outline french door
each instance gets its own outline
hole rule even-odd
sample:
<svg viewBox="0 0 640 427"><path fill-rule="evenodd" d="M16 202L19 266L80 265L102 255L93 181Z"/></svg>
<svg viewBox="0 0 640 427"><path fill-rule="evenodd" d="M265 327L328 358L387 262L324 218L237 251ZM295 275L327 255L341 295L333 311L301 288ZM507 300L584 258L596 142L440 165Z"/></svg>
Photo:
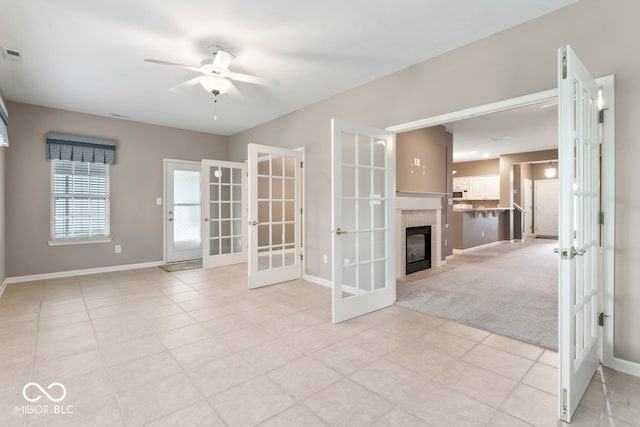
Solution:
<svg viewBox="0 0 640 427"><path fill-rule="evenodd" d="M394 304L396 295L394 219L395 210L395 169L393 136L384 131L332 119L332 222L333 274L332 313L333 323L341 322Z"/></svg>
<svg viewBox="0 0 640 427"><path fill-rule="evenodd" d="M247 222L246 211L246 168L244 163L229 162L214 160L202 160L201 172L202 180L202 199L203 241L202 250L203 268L208 268L247 262L246 239Z"/></svg>
<svg viewBox="0 0 640 427"><path fill-rule="evenodd" d="M248 285L250 289L300 278L301 274L300 254L301 234L301 151L292 150L255 144L248 144L249 180L249 255L248 260L249 268Z"/></svg>
<svg viewBox="0 0 640 427"><path fill-rule="evenodd" d="M174 262L188 260L199 259L202 255L201 218L201 169L200 162L165 160L165 188L166 192L165 199L165 248L166 252L165 256L166 262Z"/></svg>
<svg viewBox="0 0 640 427"><path fill-rule="evenodd" d="M600 168L599 108L598 103L600 88L574 52L568 46L558 50L559 80L559 168L560 190L559 253L561 257L559 271L559 349L560 355L559 418L566 422L570 421L599 363L601 329L598 325L599 301L601 278L599 255Z"/></svg>

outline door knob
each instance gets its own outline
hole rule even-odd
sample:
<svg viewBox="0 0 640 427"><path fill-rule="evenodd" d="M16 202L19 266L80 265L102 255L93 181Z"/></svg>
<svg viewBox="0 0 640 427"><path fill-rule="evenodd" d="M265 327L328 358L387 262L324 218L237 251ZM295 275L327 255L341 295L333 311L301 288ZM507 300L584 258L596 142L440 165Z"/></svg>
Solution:
<svg viewBox="0 0 640 427"><path fill-rule="evenodd" d="M208 216L207 218L206 216L204 219L205 222L208 222L209 220Z"/></svg>
<svg viewBox="0 0 640 427"><path fill-rule="evenodd" d="M173 218L169 218L168 221L171 222L175 220Z"/></svg>
<svg viewBox="0 0 640 427"><path fill-rule="evenodd" d="M255 221L251 221L250 224L250 225L255 226L259 223L258 222L254 220Z"/></svg>
<svg viewBox="0 0 640 427"><path fill-rule="evenodd" d="M345 234L349 232L346 230L342 230L342 229L338 227L335 231L336 234L339 235Z"/></svg>

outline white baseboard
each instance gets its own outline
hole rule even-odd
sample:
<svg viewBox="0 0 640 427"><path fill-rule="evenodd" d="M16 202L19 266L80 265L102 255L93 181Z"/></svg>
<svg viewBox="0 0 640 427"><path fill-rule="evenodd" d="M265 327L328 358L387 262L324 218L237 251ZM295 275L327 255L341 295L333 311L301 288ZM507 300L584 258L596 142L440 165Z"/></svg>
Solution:
<svg viewBox="0 0 640 427"><path fill-rule="evenodd" d="M120 265L87 269L47 273L31 275L11 277L5 279L5 283L19 283L40 280L45 280L86 275L113 272L129 270L155 267L166 264L164 261L155 261L157 262L152 262L133 264Z"/></svg>
<svg viewBox="0 0 640 427"><path fill-rule="evenodd" d="M454 255L457 254L462 254L471 252L502 244L509 243L509 242L513 243L513 241L495 241L497 242L492 242L487 244L476 246L471 248L463 249L454 249L452 250Z"/></svg>
<svg viewBox="0 0 640 427"><path fill-rule="evenodd" d="M5 278L0 286L0 297L1 297L8 284L9 283L7 278Z"/></svg>
<svg viewBox="0 0 640 427"><path fill-rule="evenodd" d="M453 254L451 255L446 256L445 261L446 263L446 261L450 261L454 259L454 255Z"/></svg>
<svg viewBox="0 0 640 427"><path fill-rule="evenodd" d="M312 283L331 288L333 287L333 285L332 281L314 276L306 274L303 274L303 279Z"/></svg>
<svg viewBox="0 0 640 427"><path fill-rule="evenodd" d="M610 367L616 371L633 376L640 377L640 363L637 363L613 357L613 363Z"/></svg>

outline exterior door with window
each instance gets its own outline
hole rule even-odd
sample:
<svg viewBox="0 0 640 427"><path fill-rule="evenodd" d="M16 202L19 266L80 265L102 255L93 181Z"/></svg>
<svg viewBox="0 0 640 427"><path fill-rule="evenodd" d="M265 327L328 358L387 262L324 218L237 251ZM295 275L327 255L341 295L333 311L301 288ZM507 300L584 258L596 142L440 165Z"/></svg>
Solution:
<svg viewBox="0 0 640 427"><path fill-rule="evenodd" d="M203 267L208 268L247 262L246 239L247 222L246 217L246 190L245 186L246 170L244 163L240 163L211 160L202 160L201 170L203 233L203 243L202 247Z"/></svg>
<svg viewBox="0 0 640 427"><path fill-rule="evenodd" d="M332 313L333 323L341 322L394 304L396 296L395 251L394 225L395 221L395 169L393 136L384 131L332 119L332 178L333 276Z"/></svg>
<svg viewBox="0 0 640 427"><path fill-rule="evenodd" d="M165 161L166 213L165 211L166 262L173 262L197 259L202 258L201 197L201 162L175 161Z"/></svg>
<svg viewBox="0 0 640 427"><path fill-rule="evenodd" d="M600 361L601 329L598 324L599 300L601 282L599 226L600 196L599 168L600 164L599 110L598 104L600 88L574 52L568 46L558 51L559 77L559 168L560 190L559 253L561 257L559 271L559 352L560 356L559 375L559 418L569 423Z"/></svg>
<svg viewBox="0 0 640 427"><path fill-rule="evenodd" d="M301 242L301 151L254 144L248 145L249 172L249 270L248 285L250 289L301 278L300 250Z"/></svg>

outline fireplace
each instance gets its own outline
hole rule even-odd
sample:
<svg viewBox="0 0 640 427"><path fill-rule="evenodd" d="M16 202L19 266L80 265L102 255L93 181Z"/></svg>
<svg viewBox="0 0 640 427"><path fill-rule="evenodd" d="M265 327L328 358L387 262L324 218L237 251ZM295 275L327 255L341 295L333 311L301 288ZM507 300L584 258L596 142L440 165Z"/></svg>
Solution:
<svg viewBox="0 0 640 427"><path fill-rule="evenodd" d="M406 273L407 274L431 268L431 226L420 226L418 227L406 227Z"/></svg>

